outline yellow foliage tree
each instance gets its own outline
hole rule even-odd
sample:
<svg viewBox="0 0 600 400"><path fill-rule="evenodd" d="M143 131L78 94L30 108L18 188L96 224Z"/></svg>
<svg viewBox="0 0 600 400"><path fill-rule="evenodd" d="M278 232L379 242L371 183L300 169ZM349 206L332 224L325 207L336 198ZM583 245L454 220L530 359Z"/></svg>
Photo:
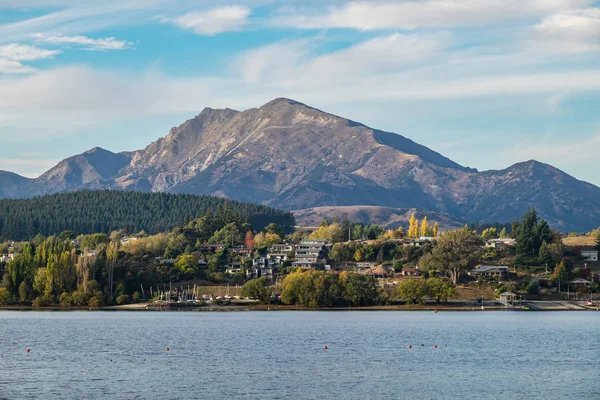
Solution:
<svg viewBox="0 0 600 400"><path fill-rule="evenodd" d="M408 237L413 238L415 238L419 236L419 223L418 219L416 219L414 212L409 220L409 224Z"/></svg>
<svg viewBox="0 0 600 400"><path fill-rule="evenodd" d="M403 229L404 228L400 227L396 230L391 229L386 231L383 236L383 239L389 240L392 239L400 239L404 238L405 234Z"/></svg>
<svg viewBox="0 0 600 400"><path fill-rule="evenodd" d="M279 243L281 242L281 238L277 234L271 233L263 233L261 232L254 237L254 248L270 247L274 244Z"/></svg>
<svg viewBox="0 0 600 400"><path fill-rule="evenodd" d="M434 237L438 237L439 231L439 227L437 222L436 221L433 227L433 235Z"/></svg>
<svg viewBox="0 0 600 400"><path fill-rule="evenodd" d="M363 260L363 253L361 248L357 248L354 255L354 260L357 262L359 262Z"/></svg>
<svg viewBox="0 0 600 400"><path fill-rule="evenodd" d="M343 241L344 237L344 231L342 227L339 223L335 222L328 225L322 224L318 229L311 233L310 238L313 239L322 239L330 241L331 243L335 243Z"/></svg>
<svg viewBox="0 0 600 400"><path fill-rule="evenodd" d="M420 236L425 236L423 237L429 236L429 227L426 215L421 222Z"/></svg>

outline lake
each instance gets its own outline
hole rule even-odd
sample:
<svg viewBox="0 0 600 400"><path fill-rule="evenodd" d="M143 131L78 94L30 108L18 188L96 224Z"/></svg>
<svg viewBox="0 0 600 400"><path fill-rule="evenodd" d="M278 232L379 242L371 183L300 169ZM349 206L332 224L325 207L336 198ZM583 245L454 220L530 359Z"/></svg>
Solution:
<svg viewBox="0 0 600 400"><path fill-rule="evenodd" d="M72 399L408 399L600 399L600 312L374 312L6 312L0 312L0 399L26 399L49 398Z"/></svg>

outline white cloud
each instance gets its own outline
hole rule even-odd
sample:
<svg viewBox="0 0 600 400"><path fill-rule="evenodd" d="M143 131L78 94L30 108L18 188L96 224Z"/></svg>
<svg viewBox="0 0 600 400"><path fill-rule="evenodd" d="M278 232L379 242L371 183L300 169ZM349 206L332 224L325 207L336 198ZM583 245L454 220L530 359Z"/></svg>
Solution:
<svg viewBox="0 0 600 400"><path fill-rule="evenodd" d="M213 35L224 32L231 31L239 31L243 29L248 21L251 11L248 7L242 6L225 6L211 9L207 11L194 12L190 12L184 15L178 17L165 19L164 22L169 22L184 29L189 29L200 35Z"/></svg>
<svg viewBox="0 0 600 400"><path fill-rule="evenodd" d="M340 28L348 28L362 30L401 29L414 29L424 27L480 26L508 21L521 20L547 15L551 13L580 7L592 4L593 0L469 0L379 1L356 1L347 3L340 7L334 7L324 14L316 14L300 15L296 13L277 18L274 23L281 26L290 26L303 29Z"/></svg>
<svg viewBox="0 0 600 400"><path fill-rule="evenodd" d="M67 45L82 46L88 50L122 50L131 47L134 43L122 40L118 40L113 37L101 38L95 39L80 35L74 36L58 36L52 35L48 36L40 33L33 35L39 41L55 45Z"/></svg>
<svg viewBox="0 0 600 400"><path fill-rule="evenodd" d="M446 47L450 41L449 35L444 33L433 35L408 35L395 33L364 41L347 48L315 57L312 56L319 44L318 40L303 40L291 42L281 42L248 51L233 61L233 69L238 72L247 83L256 83L263 79L267 80L274 85L280 84L288 89L312 85L319 85L390 73L397 73L429 58Z"/></svg>
<svg viewBox="0 0 600 400"><path fill-rule="evenodd" d="M570 52L583 52L596 50L600 50L600 8L589 8L591 9L576 10L559 13L544 18L542 22L536 25L534 29L538 43L558 50Z"/></svg>
<svg viewBox="0 0 600 400"><path fill-rule="evenodd" d="M0 59L0 74L4 73L5 74L25 74L32 73L36 71L36 69L32 67L24 65L16 61Z"/></svg>
<svg viewBox="0 0 600 400"><path fill-rule="evenodd" d="M0 46L0 57L6 60L19 61L32 61L51 58L60 53L60 51L43 49L35 46L16 44L10 44L8 45Z"/></svg>

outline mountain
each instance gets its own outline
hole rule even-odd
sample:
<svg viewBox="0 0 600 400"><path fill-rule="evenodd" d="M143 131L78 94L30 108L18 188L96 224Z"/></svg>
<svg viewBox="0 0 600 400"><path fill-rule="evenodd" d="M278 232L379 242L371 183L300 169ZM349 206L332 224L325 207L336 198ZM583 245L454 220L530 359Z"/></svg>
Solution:
<svg viewBox="0 0 600 400"><path fill-rule="evenodd" d="M129 190L213 195L294 210L325 206L375 206L395 208L414 208L448 214L462 221L475 222L512 221L533 205L556 229L567 231L585 231L600 226L600 188L578 180L551 166L534 161L517 164L504 170L482 172L462 166L443 156L400 135L373 129L359 123L321 111L290 99L279 98L257 108L241 112L229 109L205 109L197 116L172 129L167 136L138 151L116 154L99 148L67 159L37 179L0 178L0 197L21 197L81 189L111 188Z"/></svg>
<svg viewBox="0 0 600 400"><path fill-rule="evenodd" d="M82 154L67 158L35 180L31 186L25 190L28 196L54 193L77 189L98 189L111 186L112 184L111 179L117 175L120 170L130 162L130 157L123 154L116 154L106 150L96 147Z"/></svg>
<svg viewBox="0 0 600 400"><path fill-rule="evenodd" d="M376 206L325 206L293 211L298 226L307 227L318 227L321 221L326 218L330 220L337 215L341 220L345 217L354 222L358 222L366 224L376 224L388 229L396 229L401 226L406 229L413 213L417 219L422 220L425 215L430 223L437 222L442 230L455 229L466 225L466 222L450 215L436 212L405 208L400 209Z"/></svg>
<svg viewBox="0 0 600 400"><path fill-rule="evenodd" d="M19 197L22 193L24 188L26 188L31 184L31 180L11 172L4 171L0 171L0 198L4 198Z"/></svg>

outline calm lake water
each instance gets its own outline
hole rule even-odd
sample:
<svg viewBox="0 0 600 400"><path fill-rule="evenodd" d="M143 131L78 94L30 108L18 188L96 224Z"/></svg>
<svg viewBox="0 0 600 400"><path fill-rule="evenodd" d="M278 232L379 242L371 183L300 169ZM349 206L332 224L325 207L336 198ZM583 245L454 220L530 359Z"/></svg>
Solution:
<svg viewBox="0 0 600 400"><path fill-rule="evenodd" d="M450 312L435 314L430 312L56 312L0 312L0 399L48 398L76 399L432 399L600 399L600 312Z"/></svg>

